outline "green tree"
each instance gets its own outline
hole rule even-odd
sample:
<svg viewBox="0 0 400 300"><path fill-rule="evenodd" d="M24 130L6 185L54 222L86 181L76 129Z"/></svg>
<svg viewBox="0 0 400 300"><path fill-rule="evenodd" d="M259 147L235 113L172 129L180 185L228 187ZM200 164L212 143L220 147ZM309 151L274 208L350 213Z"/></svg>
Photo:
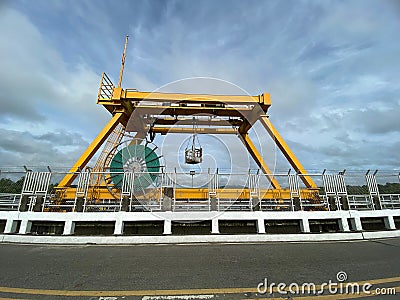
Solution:
<svg viewBox="0 0 400 300"><path fill-rule="evenodd" d="M15 182L8 178L1 178L0 181L0 193L7 193L16 194L21 193L22 188L24 179L24 177L21 177L20 179Z"/></svg>

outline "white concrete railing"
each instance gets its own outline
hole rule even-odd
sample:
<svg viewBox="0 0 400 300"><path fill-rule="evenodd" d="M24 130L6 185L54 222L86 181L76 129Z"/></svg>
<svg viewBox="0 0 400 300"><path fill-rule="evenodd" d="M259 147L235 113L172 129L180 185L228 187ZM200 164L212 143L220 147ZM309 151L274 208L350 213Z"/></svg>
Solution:
<svg viewBox="0 0 400 300"><path fill-rule="evenodd" d="M321 211L307 212L303 211L287 212L264 212L260 211L248 212L159 212L142 212L78 213L72 212L68 213L34 212L0 212L0 219L6 222L4 230L4 234L29 234L31 231L31 227L34 222L62 222L63 226L63 235L73 235L75 226L79 222L112 222L114 225L114 235L119 235L123 234L125 222L141 222L146 221L163 223L163 234L168 235L172 233L172 222L196 222L207 221L211 222L211 233L215 234L219 234L219 222L224 221L254 221L257 228L257 233L262 234L266 234L265 221L287 221L294 220L299 222L300 228L302 233L310 233L310 220L335 220L338 224L340 232L358 232L363 231L363 227L362 222L364 218L368 218L383 219L386 230L393 230L397 229L395 219L400 218L400 210L357 211L351 210L349 211Z"/></svg>
<svg viewBox="0 0 400 300"><path fill-rule="evenodd" d="M309 210L318 206L324 209L334 210L363 210L400 209L400 183L398 174L390 174L390 180L396 180L398 193L388 194L380 193L377 178L377 171L373 174L345 175L344 171L334 174L307 174L322 186L319 197L321 201L318 203L302 198L301 187L298 182L302 175L296 174L273 174L283 187L290 191L290 199L265 199L260 193L260 189L267 189L269 185L266 175L259 172L254 173L220 174L217 169L213 172L195 174L199 177L206 175L206 182L195 182L197 187L209 188L209 197L204 201L178 200L175 196L175 188L184 186L189 175L185 173L169 172L150 173L158 178L152 183L150 188L143 192L152 193L152 202L134 203L135 193L134 179L149 173L132 173L132 176L124 176L128 173L121 173L123 180L122 185L123 191L118 199L104 199L93 201L87 197L88 189L96 189L91 184L90 178L96 178L110 173L104 172L77 172L77 186L75 199L68 199L61 203L56 200L52 193L50 183L57 179L62 178L65 173L52 172L50 168L45 172L38 172L28 171L24 173L24 179L21 194L0 194L0 210L21 210L38 211L52 210L76 211L78 198L83 202L83 211L102 211L109 212L122 210L123 198L128 198L129 206L128 211L140 210L203 211L215 210L220 211L229 210L252 211L259 202L261 211L288 210L295 210L295 199L300 210ZM241 181L242 187L250 190L250 199L221 199L216 189L222 186L227 188L233 187ZM357 178L357 185L363 189L360 194L349 193L346 180L353 181ZM170 196L171 207L165 209L163 202L165 198L164 191L165 186L173 190ZM220 181L226 180L227 176L234 179L230 186ZM23 197L25 202L23 210L20 208ZM13 172L3 173L7 176L11 176ZM165 178L169 179L169 184L165 185ZM216 202L214 206L212 201Z"/></svg>

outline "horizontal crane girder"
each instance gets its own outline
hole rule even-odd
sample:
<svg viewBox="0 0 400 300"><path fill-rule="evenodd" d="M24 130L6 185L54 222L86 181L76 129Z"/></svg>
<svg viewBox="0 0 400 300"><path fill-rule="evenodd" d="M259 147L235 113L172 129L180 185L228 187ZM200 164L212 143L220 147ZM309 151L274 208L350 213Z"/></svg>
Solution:
<svg viewBox="0 0 400 300"><path fill-rule="evenodd" d="M237 130L229 128L199 128L193 129L193 128L171 127L154 127L150 130L153 132L156 133L165 134L170 133L191 134L195 134L193 133L200 134L238 134Z"/></svg>
<svg viewBox="0 0 400 300"><path fill-rule="evenodd" d="M114 116L111 120L96 138L70 171L74 172L83 168L101 145L110 133L119 122L124 125L127 132L136 132L136 136L144 139L149 132L162 134L173 133L230 134L238 135L248 151L259 167L267 176L274 188L280 189L280 185L272 175L269 168L252 142L247 133L258 119L261 122L278 147L295 170L308 188L315 189L316 185L275 128L269 120L266 114L271 104L270 95L266 93L257 96L241 95L224 95L142 92L132 89L124 89L114 86L107 76L103 74L97 102L102 105ZM69 175L61 181L60 186L69 186L75 178ZM192 120L193 116L200 116L198 121ZM184 127L192 124L193 128ZM193 124L196 124L196 131Z"/></svg>
<svg viewBox="0 0 400 300"><path fill-rule="evenodd" d="M250 104L258 104L262 106L271 106L270 95L266 93L257 96L239 95L221 95L199 94L170 93L148 92L125 90L114 88L113 99L120 99L129 100L135 102L175 102L198 103L222 103L236 105L241 104L245 105Z"/></svg>

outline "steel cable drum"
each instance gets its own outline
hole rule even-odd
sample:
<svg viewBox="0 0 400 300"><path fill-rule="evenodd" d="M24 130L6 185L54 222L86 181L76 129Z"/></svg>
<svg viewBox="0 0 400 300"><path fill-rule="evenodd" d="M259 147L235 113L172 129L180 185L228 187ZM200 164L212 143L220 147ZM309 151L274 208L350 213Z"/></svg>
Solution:
<svg viewBox="0 0 400 300"><path fill-rule="evenodd" d="M158 156L153 149L143 145L137 144L132 144L119 150L114 156L110 164L110 176L115 187L121 190L123 179L123 172L135 172L135 177L133 185L134 192L142 191L153 183L157 179L157 174L160 170L160 161Z"/></svg>

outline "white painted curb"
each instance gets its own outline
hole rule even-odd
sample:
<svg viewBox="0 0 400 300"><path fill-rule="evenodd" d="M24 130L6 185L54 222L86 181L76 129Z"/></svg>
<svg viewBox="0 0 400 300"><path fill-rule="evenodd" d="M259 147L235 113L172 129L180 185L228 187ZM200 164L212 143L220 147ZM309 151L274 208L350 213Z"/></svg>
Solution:
<svg viewBox="0 0 400 300"><path fill-rule="evenodd" d="M203 243L251 243L274 242L309 242L332 241L344 241L359 240L400 237L400 229L393 231L367 232L337 233L307 234L281 234L271 235L265 234L243 235L198 235L176 236L45 236L23 235L9 235L4 234L0 235L0 243L15 243L38 244L65 244L78 245L87 244L110 245L137 244L180 244Z"/></svg>

